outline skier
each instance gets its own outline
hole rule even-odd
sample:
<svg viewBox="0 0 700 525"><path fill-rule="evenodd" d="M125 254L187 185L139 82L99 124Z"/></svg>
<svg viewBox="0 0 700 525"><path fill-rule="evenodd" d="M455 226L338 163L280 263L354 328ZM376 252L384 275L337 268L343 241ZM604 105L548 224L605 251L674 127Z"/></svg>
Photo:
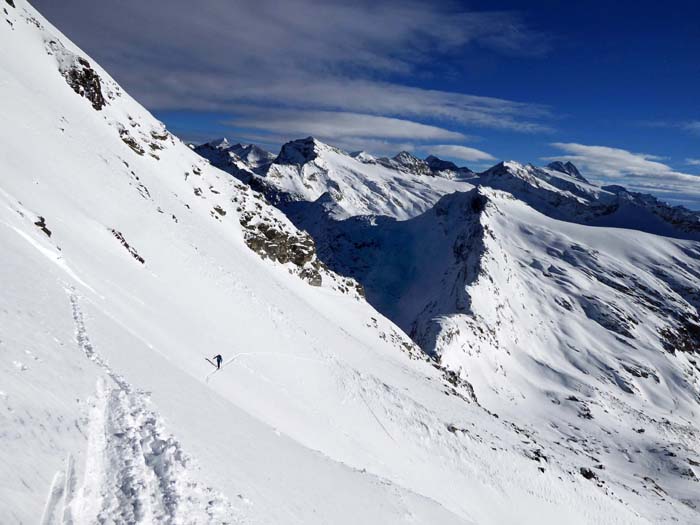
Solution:
<svg viewBox="0 0 700 525"><path fill-rule="evenodd" d="M221 355L219 354L217 354L213 359L216 361L217 369L220 369L221 363L223 359Z"/></svg>

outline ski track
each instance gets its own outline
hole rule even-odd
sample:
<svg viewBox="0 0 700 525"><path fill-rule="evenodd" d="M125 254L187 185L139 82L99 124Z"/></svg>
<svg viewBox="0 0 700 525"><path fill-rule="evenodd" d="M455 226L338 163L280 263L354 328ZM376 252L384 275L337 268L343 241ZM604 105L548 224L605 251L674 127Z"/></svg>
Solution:
<svg viewBox="0 0 700 525"><path fill-rule="evenodd" d="M158 415L148 407L150 402L146 393L135 389L122 377L115 373L97 352L90 340L75 290L67 289L74 319L76 341L81 351L104 371L106 377L98 377L95 396L90 411L84 473L79 487L72 455L67 457L65 469L56 473L47 500L41 520L41 525L136 524L175 524L210 523L224 524L241 523L241 516L224 495L192 478L191 473L196 467L175 438L166 431Z"/></svg>
<svg viewBox="0 0 700 525"><path fill-rule="evenodd" d="M208 382L213 374L221 370L240 357L246 356L250 357L259 356L273 356L284 357L299 360L303 360L324 363L326 360L314 358L312 357L302 356L281 352L243 352L236 354L229 359L223 362L220 369L217 368L210 372L205 376L205 382ZM207 359L207 361L212 362Z"/></svg>

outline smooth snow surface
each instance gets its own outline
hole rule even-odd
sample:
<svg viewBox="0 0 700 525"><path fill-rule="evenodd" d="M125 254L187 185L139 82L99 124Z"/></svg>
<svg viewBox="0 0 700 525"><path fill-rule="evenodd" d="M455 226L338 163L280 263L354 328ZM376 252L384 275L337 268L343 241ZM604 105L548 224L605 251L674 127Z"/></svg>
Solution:
<svg viewBox="0 0 700 525"><path fill-rule="evenodd" d="M500 524L697 522L697 386L684 386L679 367L691 368L691 353L669 357L658 374L664 388L643 388L641 379L633 383L649 401L630 401L631 412L619 408L620 397L593 396L583 376L600 373L613 357L601 362L586 345L600 334L572 334L585 361L564 356L548 341L553 328L532 339L531 352L521 359L512 346L482 345L478 352L487 359L475 366L461 352L442 351L446 364L467 366L481 404L474 401L469 385L426 357L396 325L380 314L354 291L349 281L320 266L297 246L304 235L262 196L205 161L168 132L90 59L23 0L15 0L0 27L0 58L0 454L0 523L88 524L99 523L350 523ZM494 252L493 285L514 282L512 309L521 307L527 249L540 260L550 231L558 244L588 233L539 215L526 205L494 193L486 205L496 238L507 235L508 251ZM462 182L432 176L440 191L424 189L413 174L408 182L377 173L378 190L368 193L354 184L348 170L341 179L349 203L338 208L338 217L381 211L411 221ZM651 237L625 238L606 259L627 257L630 246L643 241L663 262L676 255L692 277L693 243L673 244ZM474 311L504 311L485 283L472 304ZM602 424L580 427L575 412L586 405ZM252 231L271 233L275 235L263 251L250 237ZM289 263L269 254L291 238ZM584 294L583 272L570 275L572 293ZM519 341L523 348L538 322L529 317ZM206 360L219 352L226 364L216 372ZM604 232L590 237L592 246L615 241ZM582 367L577 376L557 370L563 362ZM296 185L291 173L279 172L285 184ZM553 410L555 406L571 407L565 418ZM652 347L643 347L639 359L650 359ZM323 187L297 187L314 195ZM582 402L564 398L575 389ZM503 342L514 335L505 323ZM95 74L105 103L95 93ZM543 391L558 389L546 403ZM509 230L509 213L519 226ZM530 234L521 226L535 220ZM383 203L378 194L396 196ZM696 286L689 278L677 286ZM507 390L508 376L518 380Z"/></svg>

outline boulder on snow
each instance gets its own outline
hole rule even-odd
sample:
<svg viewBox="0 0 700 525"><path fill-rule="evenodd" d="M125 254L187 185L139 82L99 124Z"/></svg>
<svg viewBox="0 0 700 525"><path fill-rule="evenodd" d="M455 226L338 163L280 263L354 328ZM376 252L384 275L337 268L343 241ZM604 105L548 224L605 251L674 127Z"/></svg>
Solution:
<svg viewBox="0 0 700 525"><path fill-rule="evenodd" d="M46 44L50 54L54 55L58 63L58 69L68 84L76 93L90 101L94 109L99 111L107 104L102 91L102 82L100 77L97 73L91 66L87 59L73 53L67 49L58 40L51 40Z"/></svg>

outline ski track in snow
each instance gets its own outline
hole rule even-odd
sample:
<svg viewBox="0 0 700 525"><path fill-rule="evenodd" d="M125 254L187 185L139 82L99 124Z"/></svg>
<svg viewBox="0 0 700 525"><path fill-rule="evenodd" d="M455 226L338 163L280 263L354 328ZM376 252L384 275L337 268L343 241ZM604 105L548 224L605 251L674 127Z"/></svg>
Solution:
<svg viewBox="0 0 700 525"><path fill-rule="evenodd" d="M194 480L190 474L195 467L176 439L167 433L157 414L149 408L149 401L146 393L133 389L125 379L114 372L95 350L88 335L77 295L74 290L68 289L74 322L76 342L86 357L103 369L107 378L98 378L95 398L90 411L84 473L79 488L73 457L68 455L65 469L55 474L42 517L41 525L126 524L141 524L240 523L240 515L223 494Z"/></svg>
<svg viewBox="0 0 700 525"><path fill-rule="evenodd" d="M208 373L205 377L205 381L208 382L213 374L223 369L240 357L249 356L247 357L264 356L273 356L289 358L297 360L301 360L317 362L325 362L324 360L311 357L302 356L281 352L244 352L236 354L226 361L222 362L220 369L215 368L213 371ZM212 362L207 359L207 361Z"/></svg>

